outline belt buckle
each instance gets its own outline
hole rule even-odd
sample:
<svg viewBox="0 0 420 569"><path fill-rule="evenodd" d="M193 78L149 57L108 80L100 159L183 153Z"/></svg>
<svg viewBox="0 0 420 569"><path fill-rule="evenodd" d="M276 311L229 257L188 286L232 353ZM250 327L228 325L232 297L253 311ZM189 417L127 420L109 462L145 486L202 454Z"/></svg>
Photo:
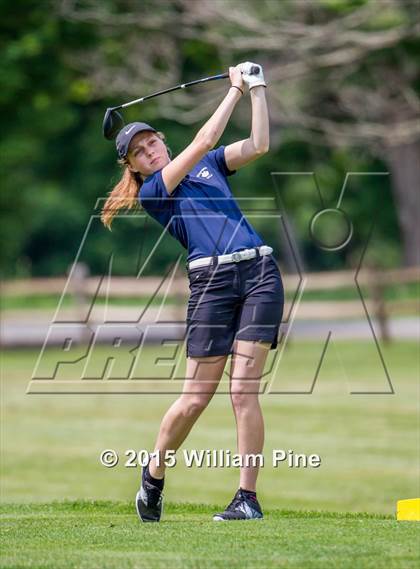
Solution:
<svg viewBox="0 0 420 569"><path fill-rule="evenodd" d="M239 262L242 258L242 256L240 252L234 252L232 255L232 260L235 262Z"/></svg>

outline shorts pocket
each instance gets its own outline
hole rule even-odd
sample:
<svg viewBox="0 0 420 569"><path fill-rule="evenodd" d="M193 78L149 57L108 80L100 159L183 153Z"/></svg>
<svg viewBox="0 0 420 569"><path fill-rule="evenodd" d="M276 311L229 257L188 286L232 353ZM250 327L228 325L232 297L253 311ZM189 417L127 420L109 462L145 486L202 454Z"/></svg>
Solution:
<svg viewBox="0 0 420 569"><path fill-rule="evenodd" d="M190 282L194 282L199 279L199 278L207 275L207 268L205 267L200 267L197 269L192 269L192 270L188 272L188 278Z"/></svg>
<svg viewBox="0 0 420 569"><path fill-rule="evenodd" d="M208 279L208 268L205 267L201 268L194 269L188 272L188 276L189 282L190 287L196 283L204 281Z"/></svg>

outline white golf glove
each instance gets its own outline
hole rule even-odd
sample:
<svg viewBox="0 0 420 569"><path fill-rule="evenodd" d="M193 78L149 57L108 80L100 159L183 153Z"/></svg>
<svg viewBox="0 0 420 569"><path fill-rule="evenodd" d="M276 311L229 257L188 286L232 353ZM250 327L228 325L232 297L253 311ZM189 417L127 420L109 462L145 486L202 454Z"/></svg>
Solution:
<svg viewBox="0 0 420 569"><path fill-rule="evenodd" d="M251 62L247 62L241 63L238 66L242 73L242 78L244 83L248 85L249 90L257 86L262 86L266 87L266 82L265 82L263 73L262 66L256 63ZM252 67L259 67L259 74L250 74Z"/></svg>

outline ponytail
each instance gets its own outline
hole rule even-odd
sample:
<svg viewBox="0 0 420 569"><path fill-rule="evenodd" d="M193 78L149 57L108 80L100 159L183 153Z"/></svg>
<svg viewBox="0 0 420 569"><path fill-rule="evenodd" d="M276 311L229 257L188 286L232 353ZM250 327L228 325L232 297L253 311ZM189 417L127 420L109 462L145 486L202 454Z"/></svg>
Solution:
<svg viewBox="0 0 420 569"><path fill-rule="evenodd" d="M119 182L118 182L110 193L102 209L101 218L102 223L109 229L111 229L111 224L114 217L120 209L125 208L129 209L134 208L137 204L137 195L142 184L142 180L139 174L131 171L125 159L119 159L118 162L124 169L122 176Z"/></svg>
<svg viewBox="0 0 420 569"><path fill-rule="evenodd" d="M138 195L143 182L139 172L132 172L129 168L128 158L118 159L118 164L124 168L122 176L120 180L114 187L110 193L105 203L101 213L101 222L110 230L113 219L119 210L123 208L130 209L139 206ZM165 142L165 135L161 132L157 132L158 137Z"/></svg>

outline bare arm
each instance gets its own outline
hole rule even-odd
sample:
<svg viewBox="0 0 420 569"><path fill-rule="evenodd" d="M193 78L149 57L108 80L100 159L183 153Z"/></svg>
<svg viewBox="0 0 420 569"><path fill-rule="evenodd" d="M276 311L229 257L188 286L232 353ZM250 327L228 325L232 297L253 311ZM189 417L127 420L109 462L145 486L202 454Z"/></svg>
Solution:
<svg viewBox="0 0 420 569"><path fill-rule="evenodd" d="M269 150L269 122L267 105L265 95L265 87L259 86L250 90L252 113L252 125L250 137L231 144L225 147L225 159L227 167L231 170L235 170L251 162Z"/></svg>
<svg viewBox="0 0 420 569"><path fill-rule="evenodd" d="M231 87L223 100L210 118L199 131L192 142L173 160L166 166L162 169L162 178L168 193L172 192L186 175L194 166L207 152L213 148L221 136L236 105L241 96L241 92L236 87ZM229 70L232 86L235 85L242 88L242 79L240 70L232 66Z"/></svg>

